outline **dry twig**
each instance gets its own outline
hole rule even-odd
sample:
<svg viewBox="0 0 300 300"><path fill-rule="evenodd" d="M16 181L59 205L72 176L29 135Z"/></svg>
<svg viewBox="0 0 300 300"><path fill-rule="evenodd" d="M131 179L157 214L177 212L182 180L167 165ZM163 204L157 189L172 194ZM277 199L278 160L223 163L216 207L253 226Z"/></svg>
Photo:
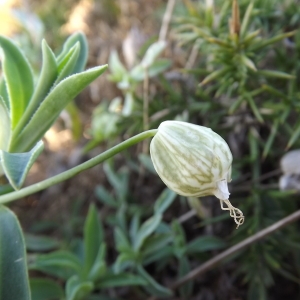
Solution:
<svg viewBox="0 0 300 300"><path fill-rule="evenodd" d="M282 228L300 219L300 209L292 214L286 217L272 225L264 229L250 237L239 243L233 246L201 265L193 270L183 277L178 280L169 287L170 289L174 290L186 283L198 277L213 268L219 264L225 259L231 256L237 252L242 250L248 247L252 244L257 242L265 237ZM156 300L156 297L152 297L147 300Z"/></svg>
<svg viewBox="0 0 300 300"><path fill-rule="evenodd" d="M167 6L166 11L163 18L162 23L161 29L159 35L159 41L166 41L169 24L170 23L173 12L175 6L176 0L169 0Z"/></svg>

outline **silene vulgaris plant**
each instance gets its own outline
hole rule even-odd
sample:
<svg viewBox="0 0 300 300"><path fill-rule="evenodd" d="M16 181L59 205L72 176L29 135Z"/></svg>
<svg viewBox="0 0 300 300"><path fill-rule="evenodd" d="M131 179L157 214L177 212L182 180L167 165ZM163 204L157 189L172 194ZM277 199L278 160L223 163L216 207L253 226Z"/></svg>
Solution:
<svg viewBox="0 0 300 300"><path fill-rule="evenodd" d="M57 57L52 51L44 40L42 44L43 58L42 69L37 81L35 82L31 66L19 48L10 40L0 35L2 74L0 89L0 173L2 186L1 190L0 203L4 204L31 194L73 177L77 174L102 162L133 145L147 138L154 137L150 146L151 157L156 171L166 185L180 195L198 197L213 195L220 199L222 209L228 210L238 226L242 224L244 220L242 212L230 204L227 183L230 179L231 173L232 154L226 142L217 134L208 128L179 121L166 121L161 124L158 129L149 130L130 138L84 163L53 177L28 187L22 188L26 175L34 162L43 149L42 139L46 131L50 128L66 105L90 83L105 71L106 66L97 67L84 71L87 58L87 44L84 34L78 33L71 36L66 42L61 53ZM0 299L12 300L25 299L31 299L28 281L24 239L17 219L12 212L3 206L0 206L0 266L4 266L6 275L0 278ZM75 279L71 286L66 287L76 289L81 284L79 280ZM11 282L19 282L18 288L11 289Z"/></svg>

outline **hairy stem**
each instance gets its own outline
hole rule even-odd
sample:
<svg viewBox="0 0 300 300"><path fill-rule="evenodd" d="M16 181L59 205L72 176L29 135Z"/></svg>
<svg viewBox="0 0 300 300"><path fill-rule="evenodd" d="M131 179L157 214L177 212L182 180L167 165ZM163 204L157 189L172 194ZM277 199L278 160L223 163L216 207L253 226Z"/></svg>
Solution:
<svg viewBox="0 0 300 300"><path fill-rule="evenodd" d="M95 166L103 162L109 158L126 149L134 145L147 138L153 137L157 131L156 129L143 132L117 145L93 158L73 168L62 173L40 182L24 188L18 191L13 192L0 196L0 204L4 204L32 194L39 191L43 190L49 187L73 177L79 173Z"/></svg>

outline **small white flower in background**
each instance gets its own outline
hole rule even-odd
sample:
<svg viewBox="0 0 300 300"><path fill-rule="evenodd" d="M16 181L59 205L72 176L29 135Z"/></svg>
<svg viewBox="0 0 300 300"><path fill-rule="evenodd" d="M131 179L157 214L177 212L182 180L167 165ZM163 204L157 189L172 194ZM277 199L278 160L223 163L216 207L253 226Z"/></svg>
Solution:
<svg viewBox="0 0 300 300"><path fill-rule="evenodd" d="M296 149L288 152L281 158L280 163L281 170L283 174L280 178L279 183L279 188L282 190L289 190L300 191L300 149Z"/></svg>
<svg viewBox="0 0 300 300"><path fill-rule="evenodd" d="M238 209L232 206L228 199L230 194L228 190L227 182L231 180L231 174L232 154L225 140L209 128L178 121L165 121L158 126L158 131L152 140L150 146L150 154L156 171L165 184L172 190L180 195L190 197L199 197L213 195L220 199L221 207L224 210L229 210L238 227L244 222L244 217L242 212Z"/></svg>

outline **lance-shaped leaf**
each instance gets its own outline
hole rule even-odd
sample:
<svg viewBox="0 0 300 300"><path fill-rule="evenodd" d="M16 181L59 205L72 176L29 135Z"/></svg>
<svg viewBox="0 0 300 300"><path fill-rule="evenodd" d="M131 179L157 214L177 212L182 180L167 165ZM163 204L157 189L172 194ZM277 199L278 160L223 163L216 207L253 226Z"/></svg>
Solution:
<svg viewBox="0 0 300 300"><path fill-rule="evenodd" d="M21 228L17 218L9 209L3 206L0 206L0 281L0 299L11 300L31 300L30 293L26 261L26 256L24 240Z"/></svg>
<svg viewBox="0 0 300 300"><path fill-rule="evenodd" d="M32 300L48 300L59 299L63 299L64 295L64 292L62 288L58 283L51 279L41 278L34 278L30 280L30 287L32 295Z"/></svg>
<svg viewBox="0 0 300 300"><path fill-rule="evenodd" d="M88 274L96 262L96 260L100 246L103 241L103 231L102 226L99 219L95 205L90 205L88 215L84 227L84 271Z"/></svg>
<svg viewBox="0 0 300 300"><path fill-rule="evenodd" d="M158 41L150 46L146 52L141 62L142 67L144 68L148 68L153 64L156 59L163 51L166 47L166 42L164 41Z"/></svg>
<svg viewBox="0 0 300 300"><path fill-rule="evenodd" d="M56 120L61 112L69 102L73 99L88 85L105 71L108 65L92 68L84 72L70 76L62 81L56 86L54 88L41 104L30 121L19 136L11 143L10 152L22 152L30 150L34 146L36 142L40 140L46 132Z"/></svg>
<svg viewBox="0 0 300 300"><path fill-rule="evenodd" d="M0 95L0 149L3 150L7 150L10 138L11 132L11 127L10 122L9 111L3 98Z"/></svg>
<svg viewBox="0 0 300 300"><path fill-rule="evenodd" d="M8 107L9 109L10 105L9 100L9 96L7 90L6 83L4 77L2 77L0 81L0 94L3 98L4 102L5 100L6 107Z"/></svg>
<svg viewBox="0 0 300 300"><path fill-rule="evenodd" d="M17 124L25 110L29 102L32 95L34 86L33 79L32 71L30 66L27 60L17 46L13 44L10 40L0 35L0 46L2 49L2 67L9 97L10 103L10 109L12 125L13 129Z"/></svg>
<svg viewBox="0 0 300 300"><path fill-rule="evenodd" d="M39 155L42 151L44 146L42 141L39 141L35 147L29 152L23 153L11 153L1 150L0 151L0 158L3 170L11 185L16 189L20 189L23 184L27 174L35 161Z"/></svg>
<svg viewBox="0 0 300 300"><path fill-rule="evenodd" d="M156 214L143 223L136 236L134 242L134 248L137 252L143 245L143 244L147 237L149 237L156 229L160 223L162 218L162 215L158 213Z"/></svg>
<svg viewBox="0 0 300 300"><path fill-rule="evenodd" d="M109 79L115 82L120 82L126 76L128 72L125 67L120 60L118 54L116 50L113 50L110 55L109 60L109 67L112 74L109 75Z"/></svg>
<svg viewBox="0 0 300 300"><path fill-rule="evenodd" d="M81 281L79 277L75 275L70 278L69 279L66 284L66 300L76 300L85 299L92 291L94 287L93 283L89 281Z"/></svg>
<svg viewBox="0 0 300 300"><path fill-rule="evenodd" d="M80 32L78 32L70 36L64 44L62 52L60 54L57 58L57 61L59 65L63 60L72 47L76 45L78 42L80 46L80 50L78 58L76 63L73 68L72 73L78 73L83 71L85 67L87 61L88 53L88 46L86 38L84 34Z"/></svg>
<svg viewBox="0 0 300 300"><path fill-rule="evenodd" d="M80 44L78 43L76 43L70 50L64 58L60 64L58 64L58 70L59 74L57 79L56 80L55 85L57 84L65 78L73 73L73 70L77 62L79 56L80 48Z"/></svg>
<svg viewBox="0 0 300 300"><path fill-rule="evenodd" d="M32 97L29 104L13 132L13 139L23 130L25 126L29 121L40 104L47 95L52 87L58 75L56 60L54 54L50 48L44 39L42 43L43 62L42 69L38 81L37 86L36 86Z"/></svg>

